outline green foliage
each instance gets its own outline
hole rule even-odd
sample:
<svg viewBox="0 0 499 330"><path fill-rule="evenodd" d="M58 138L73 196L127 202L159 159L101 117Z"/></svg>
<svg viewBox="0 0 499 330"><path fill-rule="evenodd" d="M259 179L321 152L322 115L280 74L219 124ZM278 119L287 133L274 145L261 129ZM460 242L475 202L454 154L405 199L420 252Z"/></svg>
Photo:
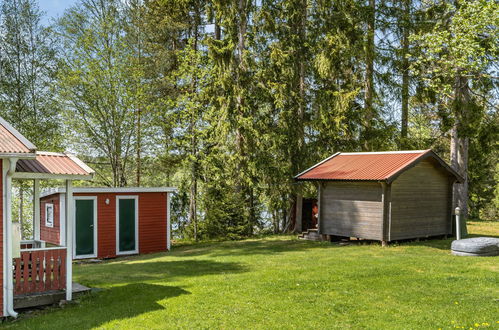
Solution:
<svg viewBox="0 0 499 330"><path fill-rule="evenodd" d="M98 2L83 0L80 5L69 10L58 22L58 33L62 40L62 50L60 54L61 68L58 78L58 89L65 108L64 116L67 129L73 132L66 135L72 146L89 159L102 157L111 169L112 177L108 182L102 174L99 178L103 184L111 186L126 186L129 179L128 171L133 145L133 140L136 136L137 110L143 102L145 87L142 83L143 67L135 61L136 54L126 33L126 12L122 1Z"/></svg>
<svg viewBox="0 0 499 330"><path fill-rule="evenodd" d="M48 30L39 25L40 14L32 0L3 1L0 40L0 113L43 149L64 147L79 153L98 173L94 185L119 186L179 186L172 208L175 236L189 239L242 238L262 232L290 230L296 196L316 197L314 184L296 185L293 176L337 151L416 149L431 148L449 159L449 129L458 126L460 136L469 139L470 212L473 217L493 218L497 212L497 101L498 9L495 0L458 1L453 4L445 1L275 0L219 0L211 1L179 0L79 1ZM14 70L20 64L29 69L21 72Z"/></svg>

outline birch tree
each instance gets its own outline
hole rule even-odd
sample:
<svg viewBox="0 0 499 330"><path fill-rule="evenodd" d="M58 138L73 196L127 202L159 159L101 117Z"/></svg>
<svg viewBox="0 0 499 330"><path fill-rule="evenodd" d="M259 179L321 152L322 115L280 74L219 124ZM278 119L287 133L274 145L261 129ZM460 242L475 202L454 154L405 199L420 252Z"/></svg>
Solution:
<svg viewBox="0 0 499 330"><path fill-rule="evenodd" d="M104 1L83 0L80 4L70 9L58 22L58 33L62 40L61 55L62 69L59 75L59 83L60 95L64 103L67 128L72 130L72 143L80 152L90 158L104 160L94 165L111 168L112 177L108 178L103 175L99 177L103 184L111 186L126 186L129 181L131 162L136 134L137 114L144 92L143 86L137 84L143 72L134 60L135 50L127 41L125 12L123 2L118 0Z"/></svg>

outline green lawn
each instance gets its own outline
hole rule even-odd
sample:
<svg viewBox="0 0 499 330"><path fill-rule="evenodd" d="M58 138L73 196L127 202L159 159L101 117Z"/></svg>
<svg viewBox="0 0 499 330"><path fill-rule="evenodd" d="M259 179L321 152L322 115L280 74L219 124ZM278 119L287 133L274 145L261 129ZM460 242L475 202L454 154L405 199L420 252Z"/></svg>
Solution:
<svg viewBox="0 0 499 330"><path fill-rule="evenodd" d="M279 236L270 238L230 242L191 245L174 248L174 252L119 259L98 264L74 266L74 279L84 285L104 289L81 299L77 304L22 315L18 320L2 324L10 328L63 329L108 328L122 329L137 328L148 329L171 328L263 328L292 328L445 329L458 327L471 328L499 328L499 257L476 258L451 256L449 250L451 240L438 240L407 243L383 248L378 245L337 246L326 243L300 241L291 236ZM470 223L469 229L472 234L499 235L499 222Z"/></svg>

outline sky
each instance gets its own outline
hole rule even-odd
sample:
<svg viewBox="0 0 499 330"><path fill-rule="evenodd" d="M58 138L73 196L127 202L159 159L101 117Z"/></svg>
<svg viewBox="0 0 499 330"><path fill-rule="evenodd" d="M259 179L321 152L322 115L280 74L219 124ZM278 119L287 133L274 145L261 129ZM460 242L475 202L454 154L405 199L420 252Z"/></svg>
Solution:
<svg viewBox="0 0 499 330"><path fill-rule="evenodd" d="M38 0L39 7L42 11L46 13L43 19L44 22L50 22L51 18L55 18L62 15L66 9L70 7L78 1L76 0Z"/></svg>

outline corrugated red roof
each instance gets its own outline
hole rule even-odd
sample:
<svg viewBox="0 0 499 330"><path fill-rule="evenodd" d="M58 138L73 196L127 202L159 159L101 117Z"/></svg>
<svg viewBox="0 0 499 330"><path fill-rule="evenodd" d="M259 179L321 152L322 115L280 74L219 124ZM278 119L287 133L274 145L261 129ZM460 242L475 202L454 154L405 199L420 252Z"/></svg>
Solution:
<svg viewBox="0 0 499 330"><path fill-rule="evenodd" d="M37 152L36 159L21 159L17 161L16 172L43 173L69 175L90 175L95 172L87 166L79 159L72 155L60 153Z"/></svg>
<svg viewBox="0 0 499 330"><path fill-rule="evenodd" d="M0 122L0 153L29 153L34 152L17 137L9 128L5 126Z"/></svg>
<svg viewBox="0 0 499 330"><path fill-rule="evenodd" d="M303 172L296 177L297 180L370 180L379 181L388 179L421 157L429 153L435 154L430 150L419 150L416 151L378 152L342 153L338 153L323 161Z"/></svg>

